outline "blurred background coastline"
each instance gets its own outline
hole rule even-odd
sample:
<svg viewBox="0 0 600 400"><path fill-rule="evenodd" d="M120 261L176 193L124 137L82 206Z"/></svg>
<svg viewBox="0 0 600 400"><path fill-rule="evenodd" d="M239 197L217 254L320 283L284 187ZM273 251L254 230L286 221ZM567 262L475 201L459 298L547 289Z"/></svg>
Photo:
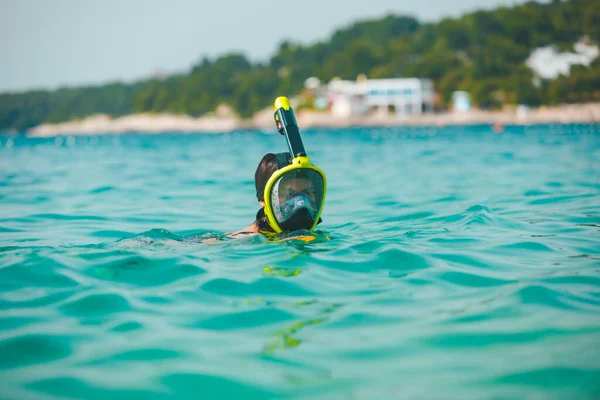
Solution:
<svg viewBox="0 0 600 400"><path fill-rule="evenodd" d="M337 117L328 112L321 112L306 110L300 111L297 116L299 125L304 128L382 127L399 126L439 126L493 124L499 129L504 125L564 124L573 123L600 123L600 102L575 105L563 105L556 107L543 107L530 111L525 111L507 108L503 111L488 111L474 110L464 113L445 113L429 114L399 118L393 115L380 115L345 117ZM113 119L106 115L97 115L80 120L54 124L43 124L28 131L29 136L44 137L66 134L72 135L109 134L138 132L151 133L174 132L198 132L213 133L247 129L269 130L273 126L271 108L268 112L258 113L252 120L241 120L234 117L222 116L215 116L195 118L187 116L164 114L137 114Z"/></svg>
<svg viewBox="0 0 600 400"><path fill-rule="evenodd" d="M301 127L494 124L600 123L600 5L598 1L571 0L567 1L535 2L467 13L457 18L445 18L436 22L422 22L413 17L389 14L380 18L360 20L338 29L326 40L306 45L283 40L268 62L252 62L243 53L235 52L213 58L205 57L187 72L172 74L158 73L150 78L130 83L115 82L102 85L6 93L0 94L0 132L48 136L63 134L94 134L136 132L220 132L241 129L263 129L272 126L272 100L279 95L291 96Z"/></svg>

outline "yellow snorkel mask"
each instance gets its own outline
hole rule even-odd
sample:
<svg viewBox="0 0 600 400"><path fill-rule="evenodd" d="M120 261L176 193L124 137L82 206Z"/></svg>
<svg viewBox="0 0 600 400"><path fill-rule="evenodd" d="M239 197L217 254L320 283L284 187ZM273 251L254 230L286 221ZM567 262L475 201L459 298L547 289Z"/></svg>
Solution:
<svg viewBox="0 0 600 400"><path fill-rule="evenodd" d="M268 224L276 233L287 232L303 229L312 231L320 221L320 217L324 206L326 190L326 177L322 170L311 164L303 145L294 113L286 97L278 97L274 104L275 111L274 116L279 133L285 136L289 147L289 153L277 153L278 170L274 172L266 184L264 194L264 211Z"/></svg>

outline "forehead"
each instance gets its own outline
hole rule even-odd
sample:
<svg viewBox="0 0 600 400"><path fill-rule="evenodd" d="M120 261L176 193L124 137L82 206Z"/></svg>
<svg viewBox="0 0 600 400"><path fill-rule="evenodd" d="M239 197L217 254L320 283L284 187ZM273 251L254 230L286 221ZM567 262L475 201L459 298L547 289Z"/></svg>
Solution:
<svg viewBox="0 0 600 400"><path fill-rule="evenodd" d="M311 185L313 184L312 180L309 179L305 177L290 177L288 178L284 178L281 183L284 185L289 186L296 186L294 185L301 186Z"/></svg>
<svg viewBox="0 0 600 400"><path fill-rule="evenodd" d="M281 176L277 184L280 188L289 188L297 190L304 190L309 189L311 190L323 186L323 179L318 172L310 169L303 168L285 172L285 174Z"/></svg>

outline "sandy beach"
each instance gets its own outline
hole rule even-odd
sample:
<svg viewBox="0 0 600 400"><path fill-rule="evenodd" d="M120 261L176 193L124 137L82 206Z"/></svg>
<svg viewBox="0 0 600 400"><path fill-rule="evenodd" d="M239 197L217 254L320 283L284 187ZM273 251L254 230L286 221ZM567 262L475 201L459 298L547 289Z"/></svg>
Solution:
<svg viewBox="0 0 600 400"><path fill-rule="evenodd" d="M383 127L400 126L437 126L491 124L513 125L587 123L600 123L600 103L562 105L557 107L542 107L535 109L509 109L501 111L487 111L475 110L465 113L440 113L398 118L392 115L380 115L336 117L327 112L301 110L296 113L298 122L301 128L340 128L354 126L379 126ZM244 120L228 115L207 116L196 118L184 115L158 114L135 114L117 118L111 118L106 115L96 115L80 120L54 124L43 124L28 130L27 135L35 137L48 137L62 135L116 134L130 132L148 132L152 133L173 132L206 133L218 133L244 129L269 129L273 127L273 109L266 109L255 114L252 119Z"/></svg>

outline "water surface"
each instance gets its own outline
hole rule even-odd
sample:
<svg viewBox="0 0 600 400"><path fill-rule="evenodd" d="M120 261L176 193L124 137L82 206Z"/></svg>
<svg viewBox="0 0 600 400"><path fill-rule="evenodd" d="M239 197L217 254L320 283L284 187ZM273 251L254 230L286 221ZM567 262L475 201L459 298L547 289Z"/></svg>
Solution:
<svg viewBox="0 0 600 400"><path fill-rule="evenodd" d="M600 390L600 127L596 125L510 127L502 134L494 134L491 127L314 130L304 132L305 145L313 162L327 172L328 192L322 223L314 241L270 241L262 236L200 244L200 238L238 230L251 223L258 208L254 192L253 171L264 153L287 150L282 136L255 132L237 132L228 134L87 136L47 138L0 137L0 397L26 399L294 398L343 399L406 398L437 399L476 398L599 398Z"/></svg>

